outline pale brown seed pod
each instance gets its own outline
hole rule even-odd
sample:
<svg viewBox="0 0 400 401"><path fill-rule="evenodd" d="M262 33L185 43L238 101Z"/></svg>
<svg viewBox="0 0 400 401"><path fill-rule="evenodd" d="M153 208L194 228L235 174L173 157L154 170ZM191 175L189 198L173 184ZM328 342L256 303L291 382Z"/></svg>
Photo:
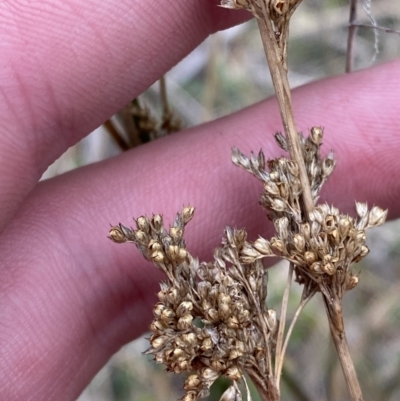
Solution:
<svg viewBox="0 0 400 401"><path fill-rule="evenodd" d="M201 382L202 381L200 376L196 374L193 374L189 376L185 382L184 387L185 390L190 390L197 389Z"/></svg>
<svg viewBox="0 0 400 401"><path fill-rule="evenodd" d="M149 231L150 223L149 219L145 216L140 216L136 221L136 223L137 229L142 231L147 232Z"/></svg>
<svg viewBox="0 0 400 401"><path fill-rule="evenodd" d="M351 276L348 281L346 289L349 290L353 289L358 283L359 279L357 276L351 275Z"/></svg>
<svg viewBox="0 0 400 401"><path fill-rule="evenodd" d="M350 219L346 216L346 217L341 218L338 223L338 227L340 236L343 238L347 236L349 231L351 227L351 223Z"/></svg>
<svg viewBox="0 0 400 401"><path fill-rule="evenodd" d="M277 237L273 237L271 240L271 248L272 248L283 254L285 254L287 253L286 248L284 241L281 240L276 238Z"/></svg>
<svg viewBox="0 0 400 401"><path fill-rule="evenodd" d="M375 206L369 211L368 227L375 227L381 225L385 222L387 215L388 211L380 208L376 206Z"/></svg>
<svg viewBox="0 0 400 401"><path fill-rule="evenodd" d="M307 265L311 266L317 260L317 256L314 252L308 251L304 253L304 260Z"/></svg>
<svg viewBox="0 0 400 401"><path fill-rule="evenodd" d="M224 360L222 359L218 360L212 360L210 365L213 370L217 372L218 372L222 371L226 369L226 364Z"/></svg>
<svg viewBox="0 0 400 401"><path fill-rule="evenodd" d="M188 206L184 208L182 212L182 217L184 225L185 225L193 218L195 209L191 206Z"/></svg>
<svg viewBox="0 0 400 401"><path fill-rule="evenodd" d="M153 215L151 222L152 227L156 232L160 232L163 226L163 220L162 215L158 214L154 214L156 215Z"/></svg>
<svg viewBox="0 0 400 401"><path fill-rule="evenodd" d="M158 336L151 340L151 346L156 349L159 348L160 348L169 340L169 336L163 335L162 336Z"/></svg>
<svg viewBox="0 0 400 401"><path fill-rule="evenodd" d="M181 303L180 303L177 309L176 310L176 315L179 317L181 317L187 314L191 311L193 310L193 303L189 301L185 301Z"/></svg>
<svg viewBox="0 0 400 401"><path fill-rule="evenodd" d="M336 270L335 266L331 263L327 263L322 266L323 273L324 272L329 275L333 275L336 271Z"/></svg>
<svg viewBox="0 0 400 401"><path fill-rule="evenodd" d="M152 238L148 244L148 249L152 252L162 251L163 248L161 243L156 240L153 239Z"/></svg>
<svg viewBox="0 0 400 401"><path fill-rule="evenodd" d="M320 127L312 127L310 133L310 138L315 145L319 146L322 144L323 134L323 129Z"/></svg>
<svg viewBox="0 0 400 401"><path fill-rule="evenodd" d="M236 316L232 316L228 318L226 323L228 328L234 329L238 329L239 327L239 321L237 317Z"/></svg>
<svg viewBox="0 0 400 401"><path fill-rule="evenodd" d="M322 264L319 262L315 262L311 265L310 270L315 273L320 274L324 273L324 272L322 268Z"/></svg>
<svg viewBox="0 0 400 401"><path fill-rule="evenodd" d="M219 373L210 368L204 368L200 373L203 379L208 382L214 382L220 375Z"/></svg>
<svg viewBox="0 0 400 401"><path fill-rule="evenodd" d="M269 241L261 237L260 237L254 242L253 246L257 251L264 255L268 255L272 254Z"/></svg>
<svg viewBox="0 0 400 401"><path fill-rule="evenodd" d="M151 254L151 258L155 263L159 263L163 262L164 258L164 256L163 252L160 251L156 251Z"/></svg>
<svg viewBox="0 0 400 401"><path fill-rule="evenodd" d="M143 244L147 244L149 241L147 234L143 231L142 230L138 230L134 232L134 236L139 243Z"/></svg>
<svg viewBox="0 0 400 401"><path fill-rule="evenodd" d="M197 392L193 391L188 391L181 400L182 401L196 401L198 400L198 396Z"/></svg>
<svg viewBox="0 0 400 401"><path fill-rule="evenodd" d="M191 314L187 314L178 319L177 328L180 330L185 330L189 329L192 325L193 317Z"/></svg>
<svg viewBox="0 0 400 401"><path fill-rule="evenodd" d="M118 243L124 243L128 241L128 240L119 226L113 226L109 231L109 237L113 242Z"/></svg>
<svg viewBox="0 0 400 401"><path fill-rule="evenodd" d="M170 308L167 307L163 309L161 313L160 319L165 322L168 322L175 318L176 315L174 311Z"/></svg>
<svg viewBox="0 0 400 401"><path fill-rule="evenodd" d="M200 347L202 351L207 352L212 350L214 346L214 344L211 338L209 337L208 337L204 339L203 340L201 344L201 347Z"/></svg>
<svg viewBox="0 0 400 401"><path fill-rule="evenodd" d="M233 366L229 368L228 368L225 373L225 376L232 380L236 381L241 379L242 375L241 372L237 366Z"/></svg>
<svg viewBox="0 0 400 401"><path fill-rule="evenodd" d="M176 243L180 241L181 241L183 235L183 231L181 228L177 227L171 227L169 231L169 234L174 242Z"/></svg>
<svg viewBox="0 0 400 401"><path fill-rule="evenodd" d="M278 186L274 182L270 181L269 181L264 184L264 188L267 193L272 196L276 196L275 197L280 195L280 192Z"/></svg>
<svg viewBox="0 0 400 401"><path fill-rule="evenodd" d="M304 237L300 234L295 234L293 237L293 244L298 252L302 253L304 251L305 245L305 241Z"/></svg>

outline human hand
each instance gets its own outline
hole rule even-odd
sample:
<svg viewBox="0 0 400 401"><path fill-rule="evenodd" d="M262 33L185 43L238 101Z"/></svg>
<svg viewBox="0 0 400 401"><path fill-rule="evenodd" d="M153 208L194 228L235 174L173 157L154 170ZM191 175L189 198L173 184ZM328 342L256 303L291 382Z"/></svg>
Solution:
<svg viewBox="0 0 400 401"><path fill-rule="evenodd" d="M173 2L139 1L41 1L19 2L9 0L0 3L1 104L0 131L0 225L3 231L0 241L0 386L4 400L74 400L98 370L119 347L142 333L149 323L160 276L132 247L119 247L107 240L106 235L110 223L129 223L134 216L159 212L172 219L183 204L192 204L198 209L187 233L188 246L192 254L208 259L219 242L226 224L243 227L253 236L268 229L264 213L257 205L260 188L258 182L230 164L230 148L235 145L245 152L263 147L267 158L279 153L271 135L281 127L277 104L271 99L229 117L164 138L104 162L89 166L38 184L38 180L47 167L70 146L90 132L150 85L197 45L210 33L238 22L244 14L216 8L217 1L177 0ZM398 132L400 128L398 90L400 86L399 60L372 69L311 84L295 90L293 98L298 127L304 131L314 125L325 126L325 150L334 149L338 160L337 170L326 187L327 199L345 211L352 209L355 199L390 209L392 218L398 215L399 181L396 176L400 164Z"/></svg>

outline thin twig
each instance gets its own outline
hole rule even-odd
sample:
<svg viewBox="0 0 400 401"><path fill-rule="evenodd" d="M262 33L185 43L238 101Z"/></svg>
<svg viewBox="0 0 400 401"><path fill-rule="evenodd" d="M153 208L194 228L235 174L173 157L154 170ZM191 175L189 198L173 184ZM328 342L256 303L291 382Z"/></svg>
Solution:
<svg viewBox="0 0 400 401"><path fill-rule="evenodd" d="M301 312L309 301L315 294L315 291L309 293L308 296L301 300L301 301L297 308L290 325L286 334L285 340L282 348L280 360L278 361L279 365L277 370L276 377L278 388L279 388L280 379L283 365L283 363L289 340L291 336L294 327Z"/></svg>
<svg viewBox="0 0 400 401"><path fill-rule="evenodd" d="M364 401L361 388L360 387L356 372L349 350L344 328L341 300L335 300L330 304L323 295L324 303L328 318L331 334L345 378L350 395L352 401Z"/></svg>
<svg viewBox="0 0 400 401"><path fill-rule="evenodd" d="M275 373L276 383L279 389L279 379L280 374L279 370L283 364L283 359L282 348L285 326L287 310L289 297L293 275L294 269L294 265L290 262L287 280L283 296L282 302L282 306L278 331L277 338L275 356Z"/></svg>
<svg viewBox="0 0 400 401"><path fill-rule="evenodd" d="M268 62L272 80L279 106L284 129L289 143L289 152L292 159L298 165L300 182L301 182L303 203L306 214L305 218L308 220L309 216L314 209L314 205L307 173L300 144L298 132L295 124L292 105L290 88L287 75L286 64L286 55L285 48L281 51L278 46L275 33L273 29L271 21L257 19L265 53ZM281 34L287 35L287 32Z"/></svg>
<svg viewBox="0 0 400 401"><path fill-rule="evenodd" d="M389 28L383 27L376 25L363 24L355 22L348 26L352 26L350 25L361 28L365 28L376 29L382 31L386 33L393 33L399 35L400 35L400 31Z"/></svg>
<svg viewBox="0 0 400 401"><path fill-rule="evenodd" d="M108 120L103 124L110 136L111 136L122 151L127 151L130 147L124 139L118 132L111 121L112 120Z"/></svg>
<svg viewBox="0 0 400 401"><path fill-rule="evenodd" d="M346 58L346 73L350 73L353 69L354 57L355 37L357 28L354 24L356 20L357 16L357 0L351 0L350 3L349 27L348 30L347 51Z"/></svg>
<svg viewBox="0 0 400 401"><path fill-rule="evenodd" d="M159 82L160 88L160 94L163 111L163 115L166 116L170 114L170 110L167 93L165 76L164 75L160 78Z"/></svg>

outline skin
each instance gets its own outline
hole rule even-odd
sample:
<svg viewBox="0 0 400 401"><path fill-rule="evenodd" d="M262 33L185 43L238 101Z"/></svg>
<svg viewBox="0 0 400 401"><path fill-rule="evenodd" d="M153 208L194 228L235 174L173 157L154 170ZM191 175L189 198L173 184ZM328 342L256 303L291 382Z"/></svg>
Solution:
<svg viewBox="0 0 400 401"><path fill-rule="evenodd" d="M106 238L110 223L132 224L132 216L162 212L169 222L185 203L196 206L196 214L186 233L189 250L202 259L211 257L211 251L220 241L225 225L247 228L250 238L271 234L271 227L257 203L261 185L247 173L234 167L230 161L230 147L236 146L246 153L263 148L267 158L282 154L272 140L272 133L281 128L276 101L270 99L233 115L154 142L113 158L40 183L38 179L49 165L69 147L77 142L159 78L210 34L244 20L247 14L215 8L216 1L180 0L161 2L153 0L86 1L76 0L5 0L0 3L0 216L0 386L4 400L74 400L113 353L146 330L151 320L151 310L161 275L131 246L117 246ZM400 86L399 61L392 62L346 76L340 76L313 83L295 90L293 99L298 129L305 131L316 124L325 127L325 150L334 149L338 162L337 170L323 191L324 199L347 212L352 211L355 199L390 209L390 218L398 217L400 182L397 176L400 166L399 156L400 106L398 91Z"/></svg>

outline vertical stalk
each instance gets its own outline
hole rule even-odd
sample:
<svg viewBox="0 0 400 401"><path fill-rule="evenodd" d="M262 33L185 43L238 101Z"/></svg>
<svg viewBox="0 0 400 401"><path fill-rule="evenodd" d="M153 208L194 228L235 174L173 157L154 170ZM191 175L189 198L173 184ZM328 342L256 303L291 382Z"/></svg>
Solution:
<svg viewBox="0 0 400 401"><path fill-rule="evenodd" d="M360 387L356 372L350 353L344 328L341 300L333 300L330 305L324 296L323 296L328 318L331 334L341 365L350 395L352 401L364 401L361 388Z"/></svg>
<svg viewBox="0 0 400 401"><path fill-rule="evenodd" d="M260 32L273 83L280 110L282 120L284 128L289 144L289 152L292 159L298 165L301 185L303 191L302 194L303 202L307 221L309 215L314 209L314 205L307 173L300 144L298 132L296 128L293 114L290 87L287 75L286 62L286 44L283 51L279 48L276 38L276 35L273 29L270 21L257 19ZM286 32L281 34L289 34Z"/></svg>
<svg viewBox="0 0 400 401"><path fill-rule="evenodd" d="M357 0L351 0L350 3L349 27L348 30L347 51L346 58L346 73L350 73L353 69L354 58L355 36L357 28L356 24L355 24L357 16Z"/></svg>

